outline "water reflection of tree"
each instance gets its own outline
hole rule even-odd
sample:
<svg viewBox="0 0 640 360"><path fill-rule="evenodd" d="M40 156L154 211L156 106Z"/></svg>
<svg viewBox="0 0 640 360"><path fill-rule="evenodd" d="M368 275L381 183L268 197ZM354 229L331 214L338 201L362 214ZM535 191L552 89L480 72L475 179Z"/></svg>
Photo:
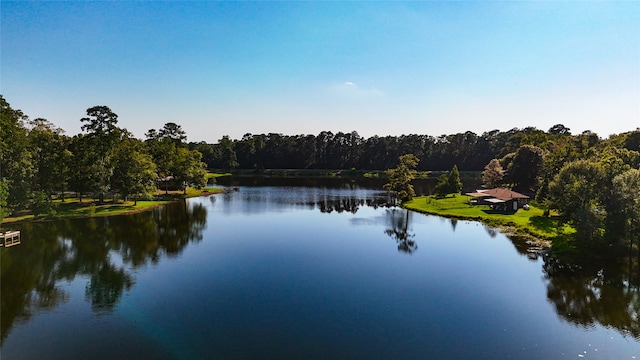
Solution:
<svg viewBox="0 0 640 360"><path fill-rule="evenodd" d="M614 260L602 261L577 261L573 259L567 262L554 257L545 257L545 263L543 267L547 284L547 297L554 306L558 315L563 319L575 325L588 328L596 324L611 328L626 336L630 336L640 340L640 303L638 278L632 276L628 264Z"/></svg>
<svg viewBox="0 0 640 360"><path fill-rule="evenodd" d="M399 208L386 209L387 228L384 232L397 242L398 251L410 254L417 251L417 243L413 240L414 234L409 233L410 216L411 212L407 210Z"/></svg>
<svg viewBox="0 0 640 360"><path fill-rule="evenodd" d="M42 232L30 242L23 241L22 245L8 249L0 249L0 291L2 295L0 299L0 343L4 341L14 321L26 321L34 314L43 310L49 310L68 300L68 294L56 286L58 277L54 272L58 259L64 257L68 250L66 244L57 241L57 225L50 225L51 232ZM32 228L42 227L42 224L25 223L22 227L22 239L33 233Z"/></svg>
<svg viewBox="0 0 640 360"><path fill-rule="evenodd" d="M520 255L525 256L531 261L537 261L538 259L545 250L541 245L537 244L535 240L533 240L527 236L509 235L508 238L514 246L516 250Z"/></svg>
<svg viewBox="0 0 640 360"><path fill-rule="evenodd" d="M451 224L452 230L454 232L455 232L458 222L458 220L454 218L451 218L449 219Z"/></svg>
<svg viewBox="0 0 640 360"><path fill-rule="evenodd" d="M44 223L25 223L18 226L22 233L23 242L20 246L0 250L0 289L2 293L0 304L1 337L0 344L7 337L14 322L28 321L32 315L52 309L68 300L69 296L58 284L62 281L71 281L80 276L89 278L84 294L95 312L108 312L113 310L124 293L132 288L135 281L131 270L149 263L157 263L162 256L175 256L181 253L190 242L202 241L202 232L206 224L207 209L199 203L190 206L185 202L160 207L148 212L125 216L60 221Z"/></svg>
<svg viewBox="0 0 640 360"><path fill-rule="evenodd" d="M118 268L107 262L103 264L97 272L91 275L91 279L85 290L85 297L91 304L92 310L98 312L108 312L112 310L122 296L124 290L129 290L134 282L132 275L128 273L122 268Z"/></svg>
<svg viewBox="0 0 640 360"><path fill-rule="evenodd" d="M190 242L199 242L203 239L202 232L206 224L206 219L207 213L206 209L202 204L198 203L188 208L186 201L178 203L176 207L162 207L153 213L157 224L157 233L159 245L157 249L161 249L169 256L175 256L181 253L185 246ZM159 253L153 254L157 257Z"/></svg>
<svg viewBox="0 0 640 360"><path fill-rule="evenodd" d="M318 207L322 213L327 213L336 212L340 213L345 212L349 212L355 214L362 207L366 206L375 208L386 205L386 201L383 199L366 199L351 197L340 197L342 198L323 199L314 203L310 203L310 205L314 205Z"/></svg>

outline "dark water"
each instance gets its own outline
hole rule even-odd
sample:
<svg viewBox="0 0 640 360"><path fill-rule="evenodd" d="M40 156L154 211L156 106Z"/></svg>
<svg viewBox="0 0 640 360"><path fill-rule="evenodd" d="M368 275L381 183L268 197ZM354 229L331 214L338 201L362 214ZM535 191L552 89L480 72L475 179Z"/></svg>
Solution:
<svg viewBox="0 0 640 360"><path fill-rule="evenodd" d="M194 199L129 216L21 224L22 245L0 250L2 359L146 358L153 359L640 359L639 291L625 264L610 263L605 266L571 266L530 253L525 244L511 240L474 222L454 221L385 207L385 193L345 184L334 187L242 187L239 192Z"/></svg>

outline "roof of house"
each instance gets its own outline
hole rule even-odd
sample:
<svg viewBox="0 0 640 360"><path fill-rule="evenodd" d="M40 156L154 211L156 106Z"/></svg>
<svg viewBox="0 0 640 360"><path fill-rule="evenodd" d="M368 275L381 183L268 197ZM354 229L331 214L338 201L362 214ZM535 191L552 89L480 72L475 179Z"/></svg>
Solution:
<svg viewBox="0 0 640 360"><path fill-rule="evenodd" d="M474 197L485 197L494 198L506 201L513 199L528 199L529 197L520 193L512 191L508 189L504 188L496 188L492 189L475 190L477 191L472 193L467 193L467 195Z"/></svg>

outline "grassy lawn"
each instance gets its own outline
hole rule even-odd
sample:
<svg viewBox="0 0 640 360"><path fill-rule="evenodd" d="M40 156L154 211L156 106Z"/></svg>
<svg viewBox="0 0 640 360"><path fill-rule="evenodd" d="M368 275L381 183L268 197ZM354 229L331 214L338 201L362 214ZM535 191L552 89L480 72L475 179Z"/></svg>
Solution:
<svg viewBox="0 0 640 360"><path fill-rule="evenodd" d="M229 173L223 173L207 172L206 177L207 180L211 178L215 178L227 176L231 176L233 174Z"/></svg>
<svg viewBox="0 0 640 360"><path fill-rule="evenodd" d="M477 220L492 226L507 226L512 228L521 233L526 233L542 239L552 239L560 235L575 232L570 226L566 225L559 228L557 218L554 216L545 217L543 214L544 210L530 204L530 210L525 210L521 209L516 212L501 212L492 210L486 205L472 205L468 204L470 197L463 195L451 195L448 197L439 199L432 196L418 197L404 204L406 208L420 212L448 217L473 220Z"/></svg>
<svg viewBox="0 0 640 360"><path fill-rule="evenodd" d="M161 204L167 203L167 201L160 200L148 201L139 201L134 205L134 201L120 202L121 201L111 202L106 202L105 204L99 205L92 202L87 202L79 203L76 198L72 201L66 200L65 203L59 203L56 211L61 216L95 216L115 214L125 212L129 212L137 210L141 210Z"/></svg>
<svg viewBox="0 0 640 360"><path fill-rule="evenodd" d="M63 202L60 200L54 200L55 212L49 215L41 214L34 214L29 211L22 211L4 219L2 223L6 223L39 219L69 218L82 217L105 216L142 211L171 201L167 200L138 201L136 205L133 201L115 201L107 201L103 204L99 205L91 199L83 199L83 203L76 198L71 199L67 199Z"/></svg>
<svg viewBox="0 0 640 360"><path fill-rule="evenodd" d="M154 200L140 200L135 205L133 200L125 202L120 200L105 200L105 203L100 205L91 198L84 198L82 202L75 198L68 198L63 202L60 200L53 200L55 208L55 212L49 215L41 214L34 214L29 211L21 211L9 217L4 218L2 222L7 223L40 219L70 218L81 217L106 216L143 211L147 209L183 198L195 197L213 194L223 192L223 189L208 187L200 190L188 187L186 195L181 191L169 191L167 195L163 190L159 190Z"/></svg>
<svg viewBox="0 0 640 360"><path fill-rule="evenodd" d="M167 192L163 190L159 190L156 196L156 200L166 200L171 201L179 199L203 196L224 192L224 189L220 188L210 187L206 187L201 189L197 189L188 187L186 193L182 190L171 190Z"/></svg>

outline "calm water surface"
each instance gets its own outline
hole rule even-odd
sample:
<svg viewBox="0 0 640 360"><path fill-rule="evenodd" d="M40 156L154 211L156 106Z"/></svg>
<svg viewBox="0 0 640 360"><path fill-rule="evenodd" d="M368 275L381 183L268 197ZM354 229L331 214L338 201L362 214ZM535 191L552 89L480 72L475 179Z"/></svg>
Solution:
<svg viewBox="0 0 640 360"><path fill-rule="evenodd" d="M474 222L455 221L382 206L386 200L383 192L351 186L335 187L243 187L238 192L188 200L136 215L15 225L22 233L22 245L1 250L2 359L140 358L161 359L640 359L640 337L638 287L622 264L610 264L606 268L578 269L534 255L525 246Z"/></svg>

